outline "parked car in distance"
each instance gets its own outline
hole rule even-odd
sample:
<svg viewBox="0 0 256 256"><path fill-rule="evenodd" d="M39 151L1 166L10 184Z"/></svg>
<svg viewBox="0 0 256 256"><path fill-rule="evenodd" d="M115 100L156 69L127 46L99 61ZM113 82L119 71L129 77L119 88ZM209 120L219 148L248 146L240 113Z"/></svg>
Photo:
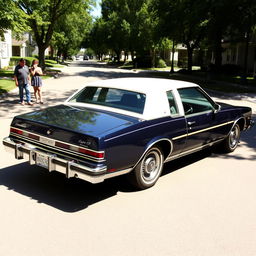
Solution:
<svg viewBox="0 0 256 256"><path fill-rule="evenodd" d="M128 174L130 181L139 189L145 189L154 185L161 174L164 163L217 144L221 146L224 151L231 152L235 150L239 142L240 132L250 128L253 124L251 107L239 107L215 102L202 88L195 84L186 82L166 79L140 78L118 78L120 79L99 80L80 89L62 104L16 116L11 123L10 134L3 141L5 148L11 151L17 159L27 158L30 164L41 166L51 171L55 170L64 173L68 178L77 177L92 183L102 182L106 179L121 175Z"/></svg>
<svg viewBox="0 0 256 256"><path fill-rule="evenodd" d="M77 56L76 55L76 60L82 61L83 60L83 56L81 55Z"/></svg>
<svg viewBox="0 0 256 256"><path fill-rule="evenodd" d="M83 60L89 60L89 56L88 55L84 55Z"/></svg>

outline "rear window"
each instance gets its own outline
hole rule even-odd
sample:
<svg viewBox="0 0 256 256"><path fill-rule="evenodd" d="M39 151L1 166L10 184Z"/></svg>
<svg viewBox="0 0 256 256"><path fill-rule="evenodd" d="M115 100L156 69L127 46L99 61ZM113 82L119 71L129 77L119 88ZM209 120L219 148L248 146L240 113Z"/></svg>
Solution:
<svg viewBox="0 0 256 256"><path fill-rule="evenodd" d="M114 88L94 87L85 87L84 89L70 99L69 102L84 103L99 105L120 109L129 111L142 114L144 110L146 95L141 93L135 92L119 89Z"/></svg>

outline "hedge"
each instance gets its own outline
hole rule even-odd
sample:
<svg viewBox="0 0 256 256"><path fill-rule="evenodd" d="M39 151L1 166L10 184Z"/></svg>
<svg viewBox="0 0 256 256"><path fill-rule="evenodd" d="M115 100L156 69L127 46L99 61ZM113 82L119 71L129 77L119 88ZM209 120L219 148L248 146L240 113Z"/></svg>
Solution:
<svg viewBox="0 0 256 256"><path fill-rule="evenodd" d="M24 57L16 56L12 56L10 59L9 66L15 66L19 64L19 60L22 58L24 58L26 60L26 64L27 66L31 66L32 62L35 58L33 57Z"/></svg>

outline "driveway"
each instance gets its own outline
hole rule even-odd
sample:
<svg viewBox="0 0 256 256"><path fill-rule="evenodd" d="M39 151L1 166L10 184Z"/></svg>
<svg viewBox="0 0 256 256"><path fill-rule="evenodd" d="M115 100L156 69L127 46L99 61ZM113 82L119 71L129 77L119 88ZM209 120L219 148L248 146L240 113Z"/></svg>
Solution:
<svg viewBox="0 0 256 256"><path fill-rule="evenodd" d="M255 128L243 134L240 145L235 152L226 155L218 154L208 150L166 164L162 176L154 187L144 191L136 192L129 187L123 177L108 180L104 183L93 185L77 179L67 180L63 175L54 172L50 173L39 167L29 165L23 161L16 161L12 155L5 152L1 144L0 174L1 228L0 251L1 255L30 256L38 255L47 256L66 255L70 256L125 255L130 256L161 255L196 256L200 255L215 256L256 256L256 204L255 200L256 190L255 182L256 178L255 164L256 154L256 133ZM18 92L14 91L0 101L0 114L1 120L0 139L8 135L11 119L17 114L54 105L64 100L82 85L90 81L115 77L139 76L144 75L133 71L107 68L102 64L82 61L65 68L64 75L57 79L44 80L44 105L22 106L18 104ZM253 97L236 99L232 96L222 95L215 95L218 100L238 105L252 106L255 115L256 105Z"/></svg>

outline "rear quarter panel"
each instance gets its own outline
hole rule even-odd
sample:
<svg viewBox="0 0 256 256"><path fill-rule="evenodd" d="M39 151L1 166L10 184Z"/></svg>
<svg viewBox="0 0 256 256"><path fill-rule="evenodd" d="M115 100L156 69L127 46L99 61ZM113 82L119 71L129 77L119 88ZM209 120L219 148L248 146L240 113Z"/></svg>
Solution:
<svg viewBox="0 0 256 256"><path fill-rule="evenodd" d="M170 140L174 137L182 135L186 131L186 127L185 118L181 117L177 118L167 117L163 118L147 121L140 122L120 131L107 136L104 139L106 159L107 163L108 169L115 169L119 170L129 168L134 166L140 159L146 150L153 145L158 141L163 139ZM175 141L172 146L173 153L179 153L183 147L185 142L185 138L184 140Z"/></svg>

